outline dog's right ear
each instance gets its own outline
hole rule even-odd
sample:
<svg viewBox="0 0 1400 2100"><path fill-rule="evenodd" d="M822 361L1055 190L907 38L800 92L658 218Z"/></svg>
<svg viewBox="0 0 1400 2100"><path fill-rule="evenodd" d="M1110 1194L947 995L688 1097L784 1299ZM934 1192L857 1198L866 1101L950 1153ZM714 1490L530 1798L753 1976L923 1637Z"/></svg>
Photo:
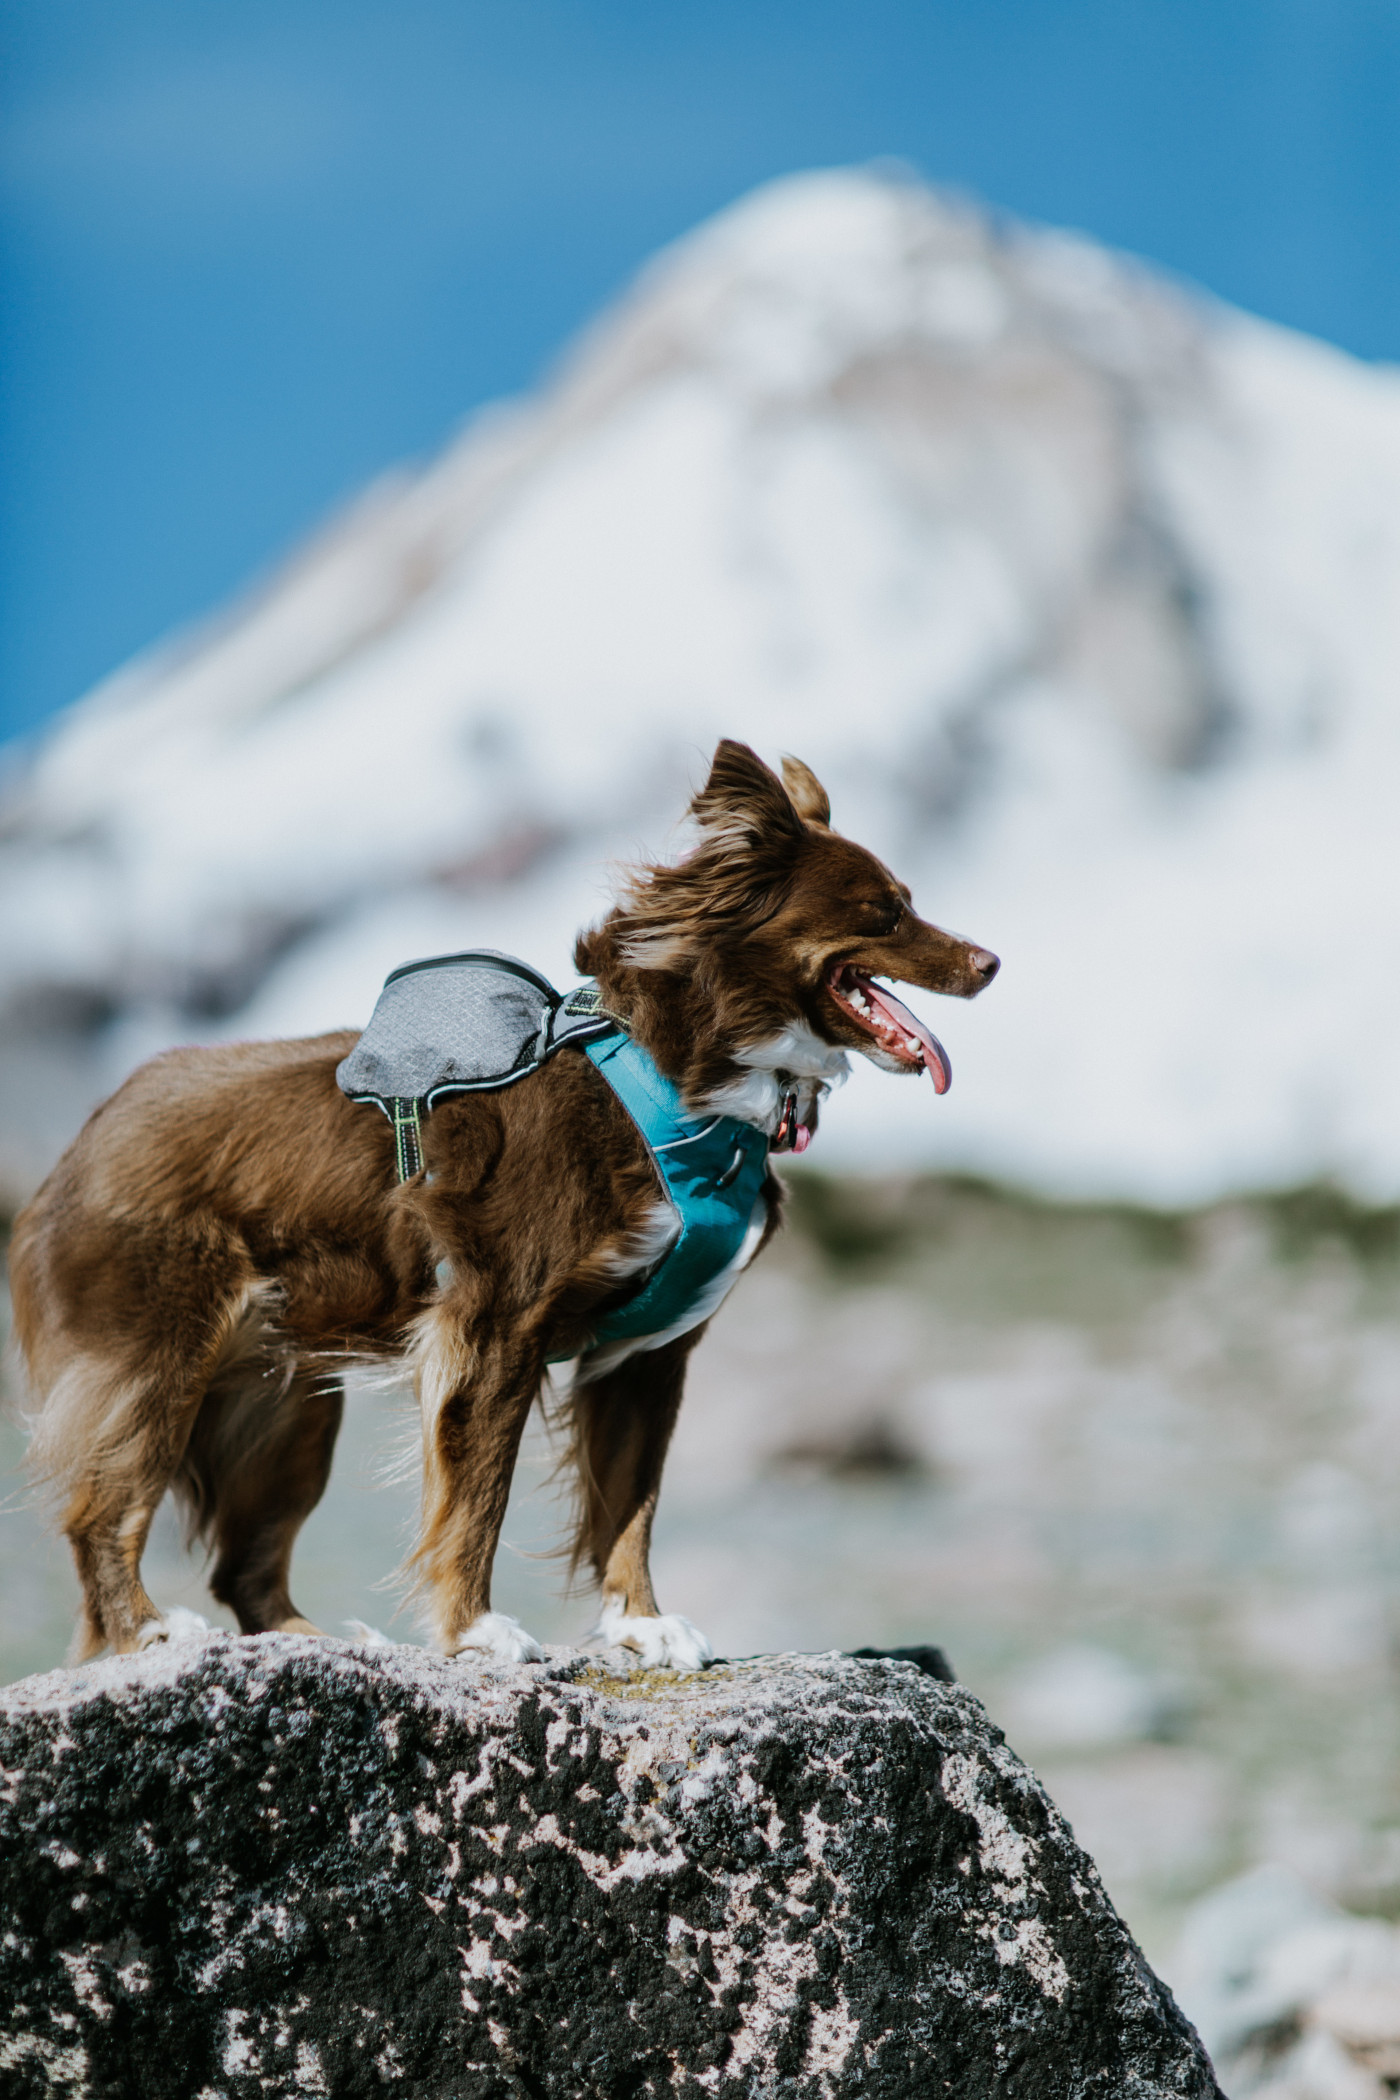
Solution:
<svg viewBox="0 0 1400 2100"><path fill-rule="evenodd" d="M831 812L827 792L810 768L804 762L789 754L784 754L781 761L783 780L791 800L798 813L807 823L829 829Z"/></svg>
<svg viewBox="0 0 1400 2100"><path fill-rule="evenodd" d="M759 842L801 838L803 824L783 781L746 745L726 738L717 745L707 783L691 802L690 815L705 830L716 833L741 833Z"/></svg>

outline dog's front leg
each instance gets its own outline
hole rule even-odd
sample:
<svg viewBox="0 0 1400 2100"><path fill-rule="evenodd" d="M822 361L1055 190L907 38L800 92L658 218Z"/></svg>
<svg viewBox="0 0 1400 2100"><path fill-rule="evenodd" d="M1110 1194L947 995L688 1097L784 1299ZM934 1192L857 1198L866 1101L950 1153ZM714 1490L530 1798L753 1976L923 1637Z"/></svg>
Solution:
<svg viewBox="0 0 1400 2100"><path fill-rule="evenodd" d="M658 1611L649 1566L651 1532L665 1457L680 1405L688 1356L702 1330L697 1329L660 1349L637 1354L594 1382L581 1382L574 1391L575 1456L580 1476L580 1526L574 1560L591 1562L602 1586L599 1632L606 1641L634 1649L648 1667L703 1668L714 1656L708 1640L687 1618Z"/></svg>
<svg viewBox="0 0 1400 2100"><path fill-rule="evenodd" d="M423 1531L414 1556L423 1586L431 1596L437 1642L447 1656L478 1649L509 1661L542 1661L542 1648L516 1620L491 1609L491 1575L522 1431L544 1371L537 1343L517 1338L476 1341L442 1313L420 1354L418 1386L424 1437Z"/></svg>

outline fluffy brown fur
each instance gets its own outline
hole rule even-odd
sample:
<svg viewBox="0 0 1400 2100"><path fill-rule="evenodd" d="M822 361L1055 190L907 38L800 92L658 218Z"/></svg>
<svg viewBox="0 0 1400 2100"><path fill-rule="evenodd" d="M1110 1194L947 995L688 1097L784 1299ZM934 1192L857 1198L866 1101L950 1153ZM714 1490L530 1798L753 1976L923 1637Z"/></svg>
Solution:
<svg viewBox="0 0 1400 2100"><path fill-rule="evenodd" d="M490 1610L490 1574L521 1432L550 1358L582 1354L570 1403L580 1496L576 1553L602 1584L605 1624L664 1662L703 1653L686 1621L659 1618L647 1563L651 1522L688 1356L703 1328L617 1362L589 1352L589 1322L626 1291L649 1243L660 1190L639 1133L589 1060L566 1050L520 1086L445 1100L424 1124L425 1171L398 1187L389 1124L340 1094L333 1074L356 1038L348 1032L305 1041L172 1051L141 1068L93 1116L17 1223L10 1257L17 1331L37 1399L33 1461L57 1489L84 1596L78 1653L135 1649L164 1630L139 1574L145 1539L161 1496L172 1487L215 1556L210 1586L246 1632L307 1627L288 1590L292 1544L328 1478L347 1362L407 1357L416 1375L423 1427L423 1520L414 1562L443 1648L530 1654L529 1636ZM677 864L637 869L615 909L577 944L577 962L695 1109L738 1089L771 1131L784 1089L802 1088L811 1125L821 1083L802 1063L802 1046L859 1048L893 1069L916 1067L881 1046L839 993L842 964L966 997L990 980L996 959L915 917L905 890L872 855L831 831L826 795L805 766L785 761L786 786L744 746L724 741L692 809L696 844ZM768 1175L768 1233L778 1218L778 1182Z"/></svg>

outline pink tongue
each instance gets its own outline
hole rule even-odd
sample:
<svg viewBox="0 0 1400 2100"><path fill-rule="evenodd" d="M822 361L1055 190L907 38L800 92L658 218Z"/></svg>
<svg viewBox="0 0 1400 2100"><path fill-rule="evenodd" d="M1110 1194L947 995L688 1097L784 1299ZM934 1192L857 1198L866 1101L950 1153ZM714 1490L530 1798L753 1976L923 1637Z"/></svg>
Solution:
<svg viewBox="0 0 1400 2100"><path fill-rule="evenodd" d="M894 995L865 976L855 973L858 983L868 999L903 1035L916 1037L920 1045L923 1062L931 1077L936 1093L941 1095L947 1092L951 1084L951 1066L946 1052L931 1031Z"/></svg>

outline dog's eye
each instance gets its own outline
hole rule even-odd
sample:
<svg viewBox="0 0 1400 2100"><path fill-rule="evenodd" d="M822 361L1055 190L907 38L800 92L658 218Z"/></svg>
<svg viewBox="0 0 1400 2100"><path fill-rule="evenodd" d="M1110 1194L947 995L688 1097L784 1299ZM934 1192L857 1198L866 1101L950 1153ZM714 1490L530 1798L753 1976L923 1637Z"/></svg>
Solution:
<svg viewBox="0 0 1400 2100"><path fill-rule="evenodd" d="M884 897L862 899L858 908L864 923L865 938L883 939L893 934L905 917L905 906L901 900Z"/></svg>

